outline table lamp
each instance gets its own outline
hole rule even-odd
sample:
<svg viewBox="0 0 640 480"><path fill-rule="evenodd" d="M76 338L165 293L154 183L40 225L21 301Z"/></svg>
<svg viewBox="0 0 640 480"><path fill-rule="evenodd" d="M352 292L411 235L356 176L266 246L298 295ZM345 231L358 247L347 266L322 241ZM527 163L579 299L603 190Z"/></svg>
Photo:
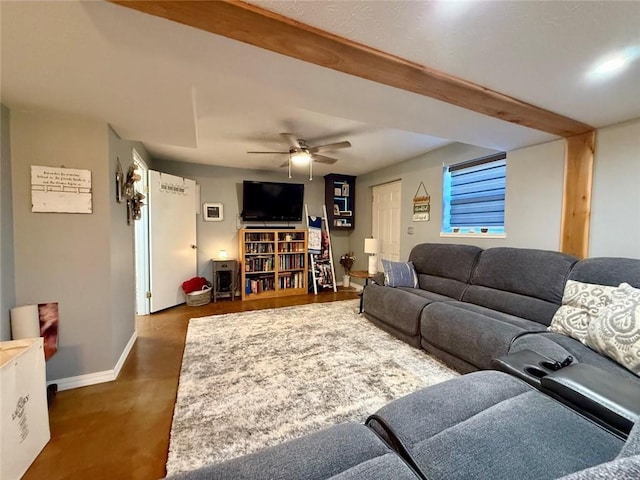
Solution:
<svg viewBox="0 0 640 480"><path fill-rule="evenodd" d="M364 251L365 253L370 254L368 264L368 274L373 275L377 273L377 259L376 255L380 250L380 240L373 238L365 238Z"/></svg>

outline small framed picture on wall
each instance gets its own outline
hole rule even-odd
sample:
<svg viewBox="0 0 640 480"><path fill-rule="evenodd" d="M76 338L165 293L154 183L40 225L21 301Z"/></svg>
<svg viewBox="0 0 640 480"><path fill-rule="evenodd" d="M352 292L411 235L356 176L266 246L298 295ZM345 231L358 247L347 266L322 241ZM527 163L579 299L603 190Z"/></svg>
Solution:
<svg viewBox="0 0 640 480"><path fill-rule="evenodd" d="M203 217L204 221L223 221L223 203L203 203Z"/></svg>

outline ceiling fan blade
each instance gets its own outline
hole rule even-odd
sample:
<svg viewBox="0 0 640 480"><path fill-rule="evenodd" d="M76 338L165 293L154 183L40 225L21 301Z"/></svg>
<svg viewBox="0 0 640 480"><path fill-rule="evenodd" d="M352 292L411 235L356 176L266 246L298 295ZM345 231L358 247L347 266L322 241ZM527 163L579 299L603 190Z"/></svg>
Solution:
<svg viewBox="0 0 640 480"><path fill-rule="evenodd" d="M279 168L285 167L289 166L289 160L287 160L287 161L283 163L280 166L279 164Z"/></svg>
<svg viewBox="0 0 640 480"><path fill-rule="evenodd" d="M291 152L285 152L267 151L248 151L247 154L288 154Z"/></svg>
<svg viewBox="0 0 640 480"><path fill-rule="evenodd" d="M325 157L327 156L317 154L313 154L312 156L314 161L320 163L329 164L333 164L337 162L339 160L329 157Z"/></svg>
<svg viewBox="0 0 640 480"><path fill-rule="evenodd" d="M281 133L281 136L285 138L290 146L291 148L300 149L301 147L300 143L296 135L291 133Z"/></svg>
<svg viewBox="0 0 640 480"><path fill-rule="evenodd" d="M347 141L340 142L329 144L312 147L308 148L311 153L316 153L340 149L347 148L351 147L351 142Z"/></svg>

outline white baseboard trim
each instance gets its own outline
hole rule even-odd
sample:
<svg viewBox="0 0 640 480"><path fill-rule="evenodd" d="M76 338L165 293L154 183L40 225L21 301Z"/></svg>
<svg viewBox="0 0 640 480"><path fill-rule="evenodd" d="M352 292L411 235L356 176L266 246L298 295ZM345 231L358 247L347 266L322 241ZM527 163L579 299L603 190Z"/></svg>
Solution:
<svg viewBox="0 0 640 480"><path fill-rule="evenodd" d="M114 366L114 371L115 375L114 380L119 376L120 371L126 360L137 339L137 331L134 331L117 362L115 368Z"/></svg>
<svg viewBox="0 0 640 480"><path fill-rule="evenodd" d="M137 338L137 332L134 331L117 362L114 369L71 377L48 381L46 385L57 384L57 390L62 391L116 380Z"/></svg>

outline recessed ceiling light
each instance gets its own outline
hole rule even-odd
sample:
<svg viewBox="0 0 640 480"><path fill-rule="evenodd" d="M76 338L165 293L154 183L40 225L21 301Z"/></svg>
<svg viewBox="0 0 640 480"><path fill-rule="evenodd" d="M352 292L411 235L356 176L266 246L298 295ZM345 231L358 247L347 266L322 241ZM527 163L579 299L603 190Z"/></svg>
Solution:
<svg viewBox="0 0 640 480"><path fill-rule="evenodd" d="M612 76L624 70L638 55L638 48L628 48L618 53L605 57L595 64L589 72L589 76L599 78Z"/></svg>
<svg viewBox="0 0 640 480"><path fill-rule="evenodd" d="M624 68L629 62L628 58L621 54L606 60L597 65L595 69L594 67L593 73L597 75L605 75L612 74Z"/></svg>

